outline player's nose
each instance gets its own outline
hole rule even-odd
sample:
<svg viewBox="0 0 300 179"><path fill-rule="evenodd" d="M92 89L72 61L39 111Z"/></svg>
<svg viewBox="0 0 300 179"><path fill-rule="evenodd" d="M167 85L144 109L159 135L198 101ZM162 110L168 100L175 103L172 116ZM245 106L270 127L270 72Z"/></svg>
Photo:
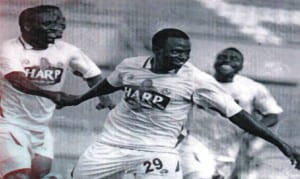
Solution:
<svg viewBox="0 0 300 179"><path fill-rule="evenodd" d="M185 61L189 59L189 53L185 52L181 52L183 53L180 53L178 57L183 61Z"/></svg>

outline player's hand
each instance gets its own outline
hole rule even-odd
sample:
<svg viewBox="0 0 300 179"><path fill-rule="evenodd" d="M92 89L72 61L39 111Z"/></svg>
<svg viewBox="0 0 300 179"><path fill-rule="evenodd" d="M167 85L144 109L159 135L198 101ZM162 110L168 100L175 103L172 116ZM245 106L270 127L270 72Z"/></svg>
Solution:
<svg viewBox="0 0 300 179"><path fill-rule="evenodd" d="M110 99L110 102L105 101L101 100L100 100L98 104L96 105L96 109L99 110L101 110L107 108L110 110L114 108L115 106L115 105Z"/></svg>
<svg viewBox="0 0 300 179"><path fill-rule="evenodd" d="M75 95L67 95L69 96L64 96L64 97L60 102L60 103L56 105L56 109L60 109L66 106L73 106L77 105L81 103L80 97Z"/></svg>
<svg viewBox="0 0 300 179"><path fill-rule="evenodd" d="M290 159L292 165L298 170L300 170L300 155L299 151L295 150L297 149L290 146L287 144L283 144L282 148L279 149Z"/></svg>
<svg viewBox="0 0 300 179"><path fill-rule="evenodd" d="M64 107L64 106L68 106L77 105L81 102L80 100L80 96L75 95L67 94L63 92L55 92L53 97L52 100L56 105L56 109L60 109Z"/></svg>
<svg viewBox="0 0 300 179"><path fill-rule="evenodd" d="M298 170L300 170L300 155L299 151L296 150L296 148L293 148L294 152L293 150L293 157L291 161L291 162L295 169L296 168Z"/></svg>
<svg viewBox="0 0 300 179"><path fill-rule="evenodd" d="M220 174L214 174L212 177L212 179L225 179L225 177Z"/></svg>
<svg viewBox="0 0 300 179"><path fill-rule="evenodd" d="M110 110L114 108L116 106L114 102L108 97L110 96L103 96L99 97L99 102L96 106L96 107L97 110L101 110L107 108Z"/></svg>

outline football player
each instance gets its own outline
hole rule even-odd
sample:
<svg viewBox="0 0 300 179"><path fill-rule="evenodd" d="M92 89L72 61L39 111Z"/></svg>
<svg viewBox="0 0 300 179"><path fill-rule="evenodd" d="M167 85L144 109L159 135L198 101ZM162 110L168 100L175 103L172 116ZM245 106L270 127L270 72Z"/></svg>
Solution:
<svg viewBox="0 0 300 179"><path fill-rule="evenodd" d="M124 97L116 107L110 111L106 119L102 133L97 141L87 148L78 161L73 172L75 178L81 179L102 178L119 178L126 173L134 173L137 178L157 179L162 178L182 179L182 171L179 156L175 146L183 124L187 121L188 113L194 104L206 109L212 108L228 118L232 122L248 132L261 137L277 146L294 164L299 164L299 154L291 147L258 122L247 112L240 107L234 100L216 81L213 77L201 71L189 62L191 46L188 34L178 29L169 28L158 31L152 38L152 44L153 56L143 56L128 58L121 62L111 74L102 82L81 96L64 101L63 105L76 105L83 101L99 95L108 94L120 89L124 89Z"/></svg>
<svg viewBox="0 0 300 179"><path fill-rule="evenodd" d="M0 178L9 179L21 178L22 179L37 179L41 178L49 173L53 156L53 139L49 129L48 124L52 117L56 104L60 104L66 97L71 98L74 96L60 92L66 77L67 67L81 74L90 87L101 80L101 72L91 59L86 56L80 49L70 44L57 39L61 38L65 27L65 19L62 13L58 7L50 5L42 5L25 9L19 16L19 24L21 32L21 36L17 38L9 40L3 43L0 50L1 105L0 128Z"/></svg>
<svg viewBox="0 0 300 179"><path fill-rule="evenodd" d="M278 115L283 112L282 108L279 106L274 98L266 88L261 84L237 73L243 68L244 57L242 53L237 49L233 47L230 47L223 50L218 54L214 65L215 69L215 77L239 104L243 109L252 114L252 116L274 132L276 132L278 125ZM235 166L230 177L233 178L258 178L256 171L262 163L256 159L261 158L261 153L266 143L262 140L251 135L235 129L237 131L234 136L230 136L235 139L237 144L233 144L232 147L236 147L240 142L239 152L232 155L236 162L234 166ZM230 150L236 150L235 148Z"/></svg>
<svg viewBox="0 0 300 179"><path fill-rule="evenodd" d="M214 154L204 147L199 140L195 140L193 136L187 136L180 145L179 149L182 160L183 172L186 179L195 178L210 178L214 173L214 167L220 173L227 178L248 178L249 176L254 177L255 170L258 166L258 162L254 165L254 160L259 154L265 142L261 140L243 132L234 126L226 125L222 120L214 120L216 124L213 126L221 126L214 129L216 130L211 130L213 134L215 142L219 142L223 148L216 151L220 155ZM274 128L278 121L278 114L282 113L282 109L277 103L274 98L270 93L263 85L244 76L237 74L242 70L244 59L243 54L237 49L233 47L229 47L218 53L214 64L215 72L215 78L222 86L235 100L244 110L252 114L253 118L257 119L264 125L268 127ZM224 126L230 129L230 133L223 132ZM226 158L226 162L220 158ZM197 160L197 158L201 158L203 160ZM206 156L212 156L209 158Z"/></svg>

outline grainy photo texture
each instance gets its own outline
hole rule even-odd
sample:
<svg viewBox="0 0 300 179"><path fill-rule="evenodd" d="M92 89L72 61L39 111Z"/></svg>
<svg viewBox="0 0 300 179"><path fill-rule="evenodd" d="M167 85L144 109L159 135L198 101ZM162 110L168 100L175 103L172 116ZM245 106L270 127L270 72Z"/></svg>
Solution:
<svg viewBox="0 0 300 179"><path fill-rule="evenodd" d="M186 179L300 179L300 144L299 139L300 91L299 87L300 51L300 1L294 0L126 0L0 0L0 179Z"/></svg>

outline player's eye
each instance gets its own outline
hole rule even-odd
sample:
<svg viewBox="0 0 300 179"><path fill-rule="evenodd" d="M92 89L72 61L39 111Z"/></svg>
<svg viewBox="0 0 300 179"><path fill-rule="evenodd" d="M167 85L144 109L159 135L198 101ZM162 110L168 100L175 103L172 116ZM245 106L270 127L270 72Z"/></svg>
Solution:
<svg viewBox="0 0 300 179"><path fill-rule="evenodd" d="M171 50L170 53L174 54L178 54L180 53L176 50Z"/></svg>
<svg viewBox="0 0 300 179"><path fill-rule="evenodd" d="M225 55L220 55L217 57L219 61L223 61L227 59L227 56Z"/></svg>
<svg viewBox="0 0 300 179"><path fill-rule="evenodd" d="M65 29L66 28L65 24L57 24L56 27L58 29Z"/></svg>
<svg viewBox="0 0 300 179"><path fill-rule="evenodd" d="M43 22L42 25L47 26L51 25L53 23L50 21L45 21L47 22Z"/></svg>
<svg viewBox="0 0 300 179"><path fill-rule="evenodd" d="M238 58L234 56L230 58L232 61L238 61Z"/></svg>

